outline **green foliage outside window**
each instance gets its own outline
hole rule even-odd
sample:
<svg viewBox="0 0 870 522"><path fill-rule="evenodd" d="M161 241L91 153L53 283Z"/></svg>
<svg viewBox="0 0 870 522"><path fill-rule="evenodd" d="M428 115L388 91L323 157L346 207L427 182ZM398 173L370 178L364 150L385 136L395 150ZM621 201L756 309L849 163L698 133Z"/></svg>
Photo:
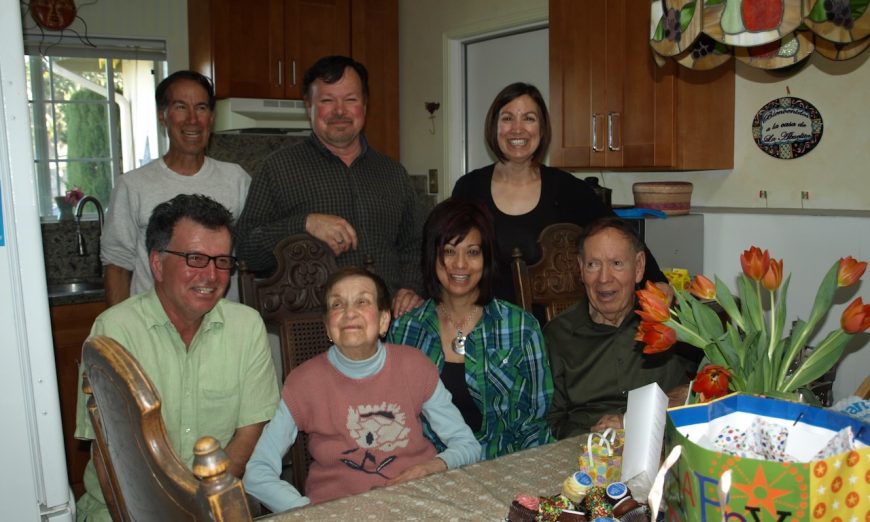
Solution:
<svg viewBox="0 0 870 522"><path fill-rule="evenodd" d="M108 202L112 188L112 179L109 144L110 140L109 126L105 96L85 89L73 92L69 101L81 103L64 104L64 110L67 123L66 133L69 161L66 185L67 190L77 186L85 195L93 195L102 202ZM85 103L92 100L97 103Z"/></svg>

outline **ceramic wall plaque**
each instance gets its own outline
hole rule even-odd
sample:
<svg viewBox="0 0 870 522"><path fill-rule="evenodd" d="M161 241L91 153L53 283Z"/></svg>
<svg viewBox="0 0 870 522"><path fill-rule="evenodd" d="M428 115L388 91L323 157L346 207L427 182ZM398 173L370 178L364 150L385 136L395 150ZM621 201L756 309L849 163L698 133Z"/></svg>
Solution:
<svg viewBox="0 0 870 522"><path fill-rule="evenodd" d="M821 140L823 129L823 120L818 110L810 103L802 99L794 97L783 97L772 101L763 106L754 117L752 125L753 139L761 150L775 158L784 159L792 159L800 157L810 152Z"/></svg>

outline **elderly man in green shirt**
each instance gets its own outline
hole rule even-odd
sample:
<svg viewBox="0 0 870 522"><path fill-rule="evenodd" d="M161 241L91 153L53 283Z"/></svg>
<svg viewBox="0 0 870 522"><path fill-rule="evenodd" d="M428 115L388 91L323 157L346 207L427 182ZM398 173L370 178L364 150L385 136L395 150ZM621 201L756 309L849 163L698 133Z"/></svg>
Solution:
<svg viewBox="0 0 870 522"><path fill-rule="evenodd" d="M236 262L232 256L231 213L219 203L203 195L180 195L155 207L147 226L146 241L154 289L130 298L102 313L95 322L90 335L108 335L125 347L138 361L155 386L162 400L161 412L173 449L188 466L192 464L194 443L200 436L211 435L218 439L229 455L233 474L240 477L266 422L272 418L279 397L274 368L263 322L255 310L222 298ZM93 465L90 461L83 476L87 492L77 503L77 520L110 520ZM76 438L93 439L94 433L86 409L86 398L79 385Z"/></svg>
<svg viewBox="0 0 870 522"><path fill-rule="evenodd" d="M627 405L627 395L630 390L654 382L667 392L673 404L681 404L686 397L690 375L694 375L699 363L698 350L679 343L665 353L644 356L641 344L633 340L640 320L634 312L636 308L635 287L643 278L645 266L645 249L631 225L615 217L606 217L589 224L578 241L581 276L586 290L586 297L547 324L543 332L548 351L554 385L554 395L548 418L554 435L560 439L592 431L600 431L608 427L623 428L622 418Z"/></svg>

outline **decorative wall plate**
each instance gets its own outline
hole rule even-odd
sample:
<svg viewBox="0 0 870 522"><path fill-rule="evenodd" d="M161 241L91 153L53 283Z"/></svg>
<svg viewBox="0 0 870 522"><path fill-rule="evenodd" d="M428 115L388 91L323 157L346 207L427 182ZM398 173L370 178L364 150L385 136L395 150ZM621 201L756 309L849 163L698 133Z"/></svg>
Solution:
<svg viewBox="0 0 870 522"><path fill-rule="evenodd" d="M804 22L816 35L836 43L847 43L860 40L870 35L870 8L867 0L804 0L808 2L815 2L807 12Z"/></svg>
<svg viewBox="0 0 870 522"><path fill-rule="evenodd" d="M784 37L780 40L770 44L748 48L740 47L734 47L735 58L753 67L763 69L779 69L793 65L809 57L815 48L812 35L809 31L798 31Z"/></svg>
<svg viewBox="0 0 870 522"><path fill-rule="evenodd" d="M689 48L701 32L702 24L702 0L652 0L651 7L651 47L663 56L673 56Z"/></svg>
<svg viewBox="0 0 870 522"><path fill-rule="evenodd" d="M77 9L73 0L31 0L30 5L31 14L35 22L42 28L54 31L60 31L72 24L76 17Z"/></svg>
<svg viewBox="0 0 870 522"><path fill-rule="evenodd" d="M752 126L753 139L761 150L773 157L781 159L792 159L800 157L810 152L821 140L823 129L823 120L818 110L810 103L802 99L794 97L782 97L768 103L759 110L753 119Z"/></svg>
<svg viewBox="0 0 870 522"><path fill-rule="evenodd" d="M829 59L839 61L850 59L858 55L870 46L870 36L854 42L848 43L838 43L832 42L816 35L814 41L816 51L823 56Z"/></svg>
<svg viewBox="0 0 870 522"><path fill-rule="evenodd" d="M708 70L719 66L725 63L732 58L732 48L714 40L704 33L702 33L688 50L673 58L683 67L698 70Z"/></svg>
<svg viewBox="0 0 870 522"><path fill-rule="evenodd" d="M703 11L703 31L717 41L730 45L744 47L763 45L779 40L799 27L803 17L803 0L704 0Z"/></svg>

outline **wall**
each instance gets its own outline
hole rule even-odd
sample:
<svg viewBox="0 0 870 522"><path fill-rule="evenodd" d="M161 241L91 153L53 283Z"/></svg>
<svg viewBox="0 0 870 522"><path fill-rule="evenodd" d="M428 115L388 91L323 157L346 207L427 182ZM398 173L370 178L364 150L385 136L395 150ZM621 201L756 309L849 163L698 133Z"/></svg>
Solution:
<svg viewBox="0 0 870 522"><path fill-rule="evenodd" d="M736 289L736 279L741 271L739 255L753 244L768 250L772 256L783 261L784 275L792 274L788 294L786 328L797 318L808 319L821 278L839 258L851 255L860 260L870 260L870 215L813 215L798 211L769 213L763 210L739 212L723 210L704 212L704 273L711 277L715 274L732 289ZM870 333L865 332L852 339L846 348L847 355L840 363L833 389L835 399L851 394L868 374L870 366ZM870 272L857 286L838 290L831 310L825 318L810 345L816 345L831 331L838 328L842 311L857 297L862 297L865 303L870 302Z"/></svg>
<svg viewBox="0 0 870 522"><path fill-rule="evenodd" d="M737 66L735 114L735 161L733 170L672 173L603 173L604 184L614 189L613 203L632 204L631 186L635 181L683 180L694 182L693 205L739 207L801 208L800 191L808 191L811 198L802 205L806 208L870 210L870 190L866 181L867 166L870 162L870 134L864 130L870 112L866 99L866 86L870 85L870 51L850 60L837 63L814 54L800 71L788 75L757 70L741 64ZM477 0L470 2L459 0L432 1L400 0L401 160L410 172L425 172L432 167L444 171L445 128L440 127L434 136L427 132L428 121L423 101L442 102L439 124L451 108L445 105L445 40L526 24L546 16L548 4L545 0L513 1ZM751 137L751 123L756 111L769 101L787 94L787 87L793 95L807 100L819 109L825 124L822 141L811 153L799 159L786 161L772 158L758 149ZM768 201L757 199L760 188L768 191ZM453 187L442 187L442 194L447 194Z"/></svg>
<svg viewBox="0 0 870 522"><path fill-rule="evenodd" d="M870 184L866 183L870 154L870 134L865 129L869 111L865 93L870 82L870 51L850 61L833 62L815 54L804 68L792 74L772 73L737 64L735 115L735 157L733 170L673 173L603 173L604 185L613 188L613 203L633 204L631 184L639 180L684 180L694 183L693 206L728 207L721 213L705 213L705 273L720 275L725 281L734 281L739 271L739 254L753 244L769 249L774 256L785 260L786 271L794 273L790 293L789 322L798 316L807 318L820 278L835 259L846 254L865 260L870 259L870 216ZM451 109L445 83L447 41L535 22L546 15L548 4L545 0L512 1L478 0L471 2L456 0L435 1L400 0L401 160L411 173L437 168L445 175L444 148L451 139L444 126L444 117ZM824 133L820 144L805 157L787 161L773 158L760 151L751 138L751 122L757 110L772 99L787 95L787 91L814 104L824 119ZM835 397L853 391L870 367L870 335L861 335L849 345L852 352L841 366L835 388ZM870 284L864 282L847 296L838 294L838 306L826 319L821 332L836 327L843 308L857 294L870 301ZM800 191L811 193L802 206L811 209L851 209L865 212L849 217L825 215L801 210ZM430 135L423 101L442 102L436 134ZM799 210L778 214L750 213L752 206ZM767 202L756 197L762 188L768 192ZM441 194L449 194L452 187L444 183Z"/></svg>
<svg viewBox="0 0 870 522"><path fill-rule="evenodd" d="M401 161L410 173L424 173L435 167L445 178L444 151L446 146L444 121L448 111L453 110L445 92L445 40L485 34L508 28L546 20L548 0L399 0L399 23L400 129ZM430 134L431 123L424 108L424 101L436 101L442 104L436 116L436 134ZM453 187L442 183L442 193L448 193Z"/></svg>
<svg viewBox="0 0 870 522"><path fill-rule="evenodd" d="M187 16L187 4L185 0L99 0L95 2L78 2L78 15L87 23L87 34L82 20L77 20L68 28L84 35L106 37L137 38L162 39L166 41L169 72L188 67ZM23 20L24 32L39 33L38 28L28 14Z"/></svg>
<svg viewBox="0 0 870 522"><path fill-rule="evenodd" d="M734 167L732 171L687 172L683 173L604 173L606 185L614 188L614 203L634 203L630 185L636 181L659 181L670 180L689 181L694 184L693 204L704 206L792 208L801 208L800 191L809 191L810 199L802 203L804 208L870 210L870 186L867 182L868 165L870 161L870 134L866 129L870 108L867 103L866 90L870 82L870 51L851 60L835 62L814 53L805 67L795 74L787 75L759 70L738 63L735 90L735 148ZM817 147L805 156L791 160L776 159L761 151L752 139L751 131L752 121L757 111L769 101L786 95L789 90L793 96L807 100L819 110L824 122L823 136ZM768 201L757 198L760 189L768 190Z"/></svg>

